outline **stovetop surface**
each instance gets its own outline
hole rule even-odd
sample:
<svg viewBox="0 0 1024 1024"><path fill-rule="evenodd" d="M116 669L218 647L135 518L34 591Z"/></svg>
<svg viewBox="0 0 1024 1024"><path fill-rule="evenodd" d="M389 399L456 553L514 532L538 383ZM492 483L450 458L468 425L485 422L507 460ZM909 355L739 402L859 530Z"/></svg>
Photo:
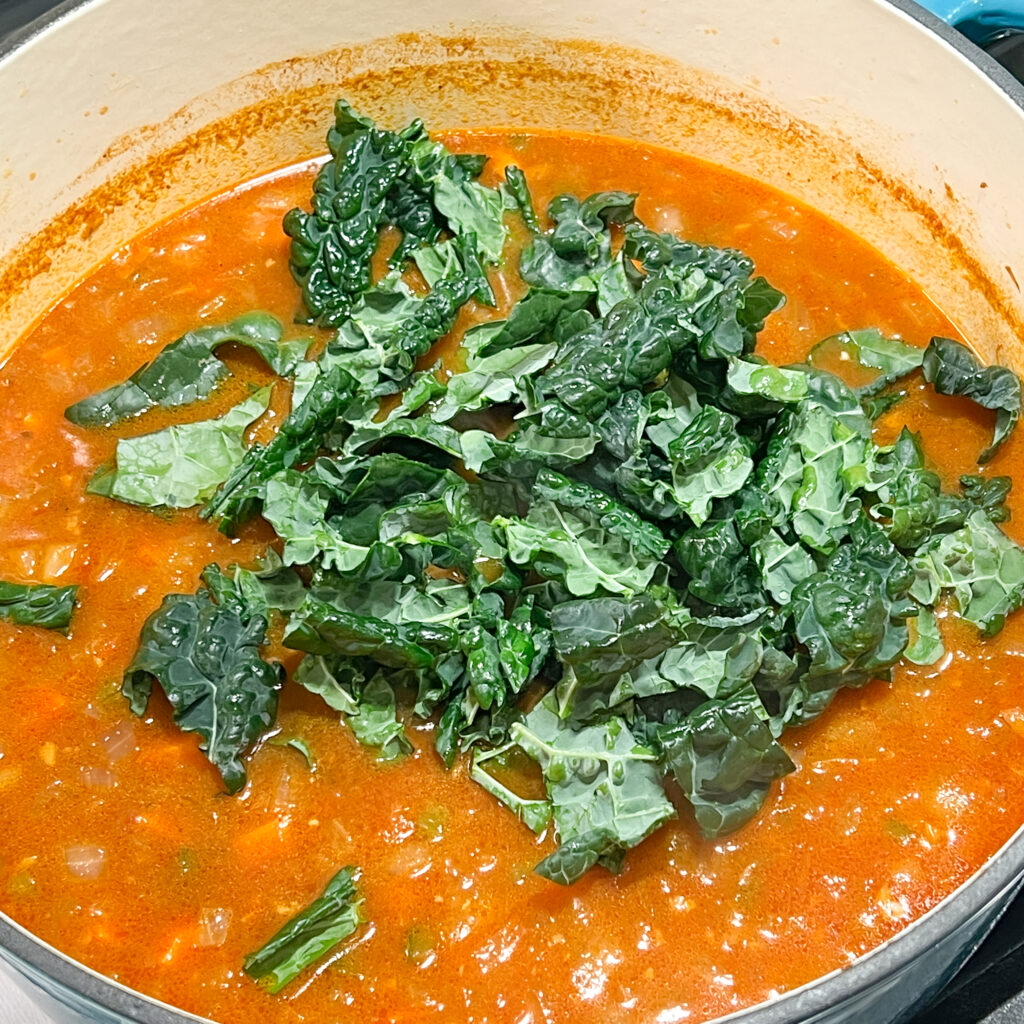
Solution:
<svg viewBox="0 0 1024 1024"><path fill-rule="evenodd" d="M916 1017L911 1024L1024 1024L1024 894L1012 904L1001 922L936 1003ZM58 0L0 0L0 43L8 35L57 5ZM989 41L986 46L991 55L1024 81L1024 32L1009 32ZM2 983L4 979L0 975L0 1004L3 1000ZM964 28L973 35L968 23ZM45 1014L38 1019L46 1021Z"/></svg>

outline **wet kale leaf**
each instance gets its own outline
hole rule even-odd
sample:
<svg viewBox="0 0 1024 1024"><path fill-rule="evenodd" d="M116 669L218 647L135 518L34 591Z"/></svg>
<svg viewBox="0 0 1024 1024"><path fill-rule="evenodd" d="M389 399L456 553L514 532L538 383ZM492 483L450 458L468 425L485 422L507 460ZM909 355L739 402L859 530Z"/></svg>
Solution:
<svg viewBox="0 0 1024 1024"><path fill-rule="evenodd" d="M333 877L320 897L286 924L260 949L246 956L244 962L244 970L271 994L277 994L305 969L318 961L357 930L363 919L363 899L358 888L358 871L353 867L345 867Z"/></svg>
<svg viewBox="0 0 1024 1024"><path fill-rule="evenodd" d="M286 377L294 371L310 344L309 340L283 341L281 323L267 313L249 313L223 326L205 327L189 332L167 346L149 363L137 370L128 380L78 402L68 408L64 414L74 425L90 427L109 427L156 407L173 408L191 403L206 397L229 375L229 368L214 353L222 345L232 343L247 347L258 353L276 373Z"/></svg>
<svg viewBox="0 0 1024 1024"><path fill-rule="evenodd" d="M193 595L169 594L143 626L139 648L125 672L122 689L135 715L145 714L154 684L159 685L170 702L176 724L185 731L199 733L201 750L219 771L229 792L235 793L245 784L246 773L242 758L273 724L276 714L279 685L284 672L279 665L266 662L259 652L266 639L267 620L260 610L254 609L243 592L223 579L223 573L214 565L204 572L211 586L203 586Z"/></svg>
<svg viewBox="0 0 1024 1024"><path fill-rule="evenodd" d="M39 626L43 628L66 631L70 625L75 606L78 589L77 585L59 587L45 584L25 584L0 580L0 619L22 626Z"/></svg>

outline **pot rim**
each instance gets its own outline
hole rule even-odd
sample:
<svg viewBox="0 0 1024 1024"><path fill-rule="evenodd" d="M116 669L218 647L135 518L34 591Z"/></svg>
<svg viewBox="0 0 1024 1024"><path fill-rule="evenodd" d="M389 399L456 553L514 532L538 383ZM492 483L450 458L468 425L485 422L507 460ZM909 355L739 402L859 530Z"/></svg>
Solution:
<svg viewBox="0 0 1024 1024"><path fill-rule="evenodd" d="M1024 875L1024 825L969 879L892 938L848 964L775 998L715 1019L707 1024L799 1024L876 987L931 949L958 928L966 926L999 898L1009 901ZM37 937L0 910L0 958L37 985L37 977L55 982L57 987L44 986L52 998L75 1008L83 1001L139 1024L212 1024L216 1023L145 995L78 962ZM891 7L933 34L936 38L987 77L1024 114L1024 85L985 52L936 15L912 0L869 0L876 4ZM103 0L63 0L52 9L6 37L0 44L0 62L51 28Z"/></svg>

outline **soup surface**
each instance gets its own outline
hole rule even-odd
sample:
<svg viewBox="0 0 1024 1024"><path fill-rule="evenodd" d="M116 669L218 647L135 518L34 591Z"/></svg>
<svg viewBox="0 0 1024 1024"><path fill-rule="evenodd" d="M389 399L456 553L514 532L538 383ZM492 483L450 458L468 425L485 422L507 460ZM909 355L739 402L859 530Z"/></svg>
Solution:
<svg viewBox="0 0 1024 1024"><path fill-rule="evenodd" d="M990 642L951 616L942 619L948 655L932 667L900 666L893 680L842 693L822 718L783 740L798 769L774 788L757 819L724 840L704 841L686 812L632 851L619 877L597 868L571 887L557 887L531 871L553 839L534 835L469 778L463 762L446 771L433 749L432 723L410 724L415 754L395 764L380 764L317 698L286 683L279 720L281 734L303 736L316 770L295 749L266 743L250 758L245 790L230 797L193 736L177 730L164 697L155 695L145 719L132 718L119 688L145 620L170 592L192 592L208 562L252 564L272 535L263 524L249 524L232 540L190 512L159 515L84 492L95 467L111 460L117 438L224 411L246 394L243 383L273 379L262 362L241 350L227 356L236 375L206 403L175 414L157 411L112 431L76 429L62 415L68 404L123 379L169 341L198 325L262 308L290 324L298 306L281 215L307 200L314 167L280 171L219 196L134 240L83 282L24 338L2 368L0 398L0 578L82 586L71 636L0 623L0 909L59 949L121 982L217 1022L454 1021L572 1024L594 1021L703 1021L807 982L885 941L968 878L1024 820L1024 681L1012 667L1024 645L1024 621L1015 618ZM881 256L837 225L783 195L717 167L623 141L569 135L447 132L452 149L492 156L482 181L494 182L507 162L524 168L540 209L558 192L638 191L638 211L650 226L704 243L740 248L789 300L761 334L758 350L776 364L799 360L823 336L870 325L920 344L956 330L920 290ZM360 865L369 925L276 997L244 975L241 963L348 863ZM878 422L879 436L888 441L907 422L951 480L970 471L991 433L991 417L965 402L918 391ZM502 304L522 293L511 270L493 275ZM997 473L1021 462L1019 434L995 458ZM280 417L288 398L279 386L272 407ZM1009 497L1017 521L1023 490ZM288 669L299 655L281 651Z"/></svg>

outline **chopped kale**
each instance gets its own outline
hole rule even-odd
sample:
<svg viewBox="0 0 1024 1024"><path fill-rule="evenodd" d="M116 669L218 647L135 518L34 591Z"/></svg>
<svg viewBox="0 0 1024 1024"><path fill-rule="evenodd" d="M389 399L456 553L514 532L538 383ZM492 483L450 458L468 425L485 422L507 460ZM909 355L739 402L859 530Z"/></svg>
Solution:
<svg viewBox="0 0 1024 1024"><path fill-rule="evenodd" d="M318 961L354 932L363 920L363 900L357 887L358 873L354 867L346 867L337 873L328 884L323 894L308 907L282 927L263 947L245 957L244 970L271 994L277 994L305 969Z"/></svg>
<svg viewBox="0 0 1024 1024"><path fill-rule="evenodd" d="M285 223L308 321L336 329L318 360L294 367L293 409L272 441L216 462L206 432L218 420L127 441L107 493L150 504L208 502L201 512L228 532L259 512L276 534L275 553L258 570L208 571L196 596L171 595L148 622L123 688L140 714L156 680L233 791L245 781L241 758L273 725L279 672L259 654L272 618L285 646L304 653L293 680L338 712L355 737L385 762L411 753L407 721L434 718L436 752L446 764L470 754L471 777L539 833L552 824L558 847L536 867L541 876L568 885L596 865L617 872L626 853L676 813L666 782L706 836L721 836L748 823L793 764L785 750L786 730L818 717L841 689L889 678L901 659L927 665L943 655L935 605L949 597L949 609L991 636L1024 602L1024 551L1003 532L1009 478L969 475L949 490L908 429L889 446L875 443L872 420L909 374L996 411L995 437L982 462L1007 439L1020 413L1020 383L1009 370L983 366L963 345L942 338L921 349L869 328L846 331L815 346L807 364L777 368L755 353L757 333L783 299L743 254L655 232L639 221L629 193L555 197L539 218L523 173L510 167L500 190L479 184L483 158L456 156L430 140L419 121L398 133L382 130L341 102L309 212L291 211ZM274 992L356 927L352 878L339 875L328 894L246 963ZM528 289L501 319L483 320L464 332L455 371L445 378L429 355L469 303L493 299L484 266L504 258L506 210L530 232L517 268ZM387 275L373 281L370 267L386 227L400 238ZM507 765L526 761L538 790L520 789ZM178 482L191 458L212 471Z"/></svg>
<svg viewBox="0 0 1024 1024"><path fill-rule="evenodd" d="M25 584L0 580L0 618L20 626L39 626L44 628L65 631L69 627L74 609L78 590L77 585L59 587L45 584Z"/></svg>

